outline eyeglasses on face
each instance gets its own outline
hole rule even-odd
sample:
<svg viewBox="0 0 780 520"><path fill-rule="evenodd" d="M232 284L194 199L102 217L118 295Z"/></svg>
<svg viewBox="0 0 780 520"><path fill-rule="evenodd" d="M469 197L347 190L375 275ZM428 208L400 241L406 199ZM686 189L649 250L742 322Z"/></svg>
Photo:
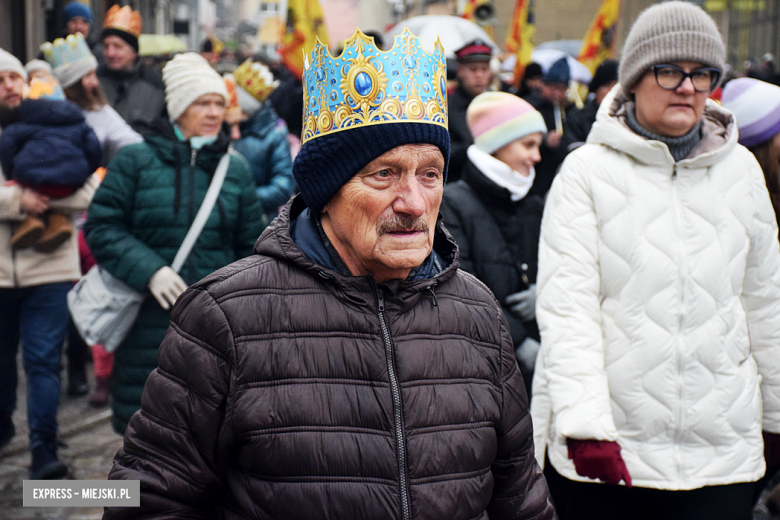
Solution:
<svg viewBox="0 0 780 520"><path fill-rule="evenodd" d="M661 64L652 67L657 83L661 88L669 90L675 90L681 86L685 79L690 78L694 88L698 92L708 92L713 91L719 80L720 76L720 70L713 68L701 68L690 72L686 72L680 68L673 65Z"/></svg>

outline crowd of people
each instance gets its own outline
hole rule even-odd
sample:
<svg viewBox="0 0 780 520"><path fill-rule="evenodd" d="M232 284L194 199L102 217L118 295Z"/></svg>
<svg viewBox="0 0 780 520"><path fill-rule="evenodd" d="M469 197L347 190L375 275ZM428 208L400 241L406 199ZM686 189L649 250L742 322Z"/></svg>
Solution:
<svg viewBox="0 0 780 520"><path fill-rule="evenodd" d="M730 71L721 35L711 17L694 4L672 0L643 10L626 36L620 60L605 60L596 70L581 108L572 101L570 65L565 57L546 68L531 63L517 88L495 88L492 45L475 39L455 51L457 86L448 90L443 49L428 53L409 31L398 36L392 53L358 30L335 57L318 43L301 78L260 56L242 59L216 53L212 42L153 66L138 58L141 16L128 7L110 9L99 37L91 33L92 13L80 2L65 6L66 37L43 45L40 58L25 65L0 49L0 240L4 241L0 262L0 448L13 438L19 345L26 375L32 480L62 478L69 470L56 456L61 364L67 366L67 393L89 394L85 366L91 352L96 377L89 403L112 408L112 427L125 438L108 478L141 480L141 508L106 509L105 519L150 518L167 515L272 518L369 518L749 519L762 486L780 465L780 86ZM146 298L128 335L115 352L83 343L65 301L74 283L95 264ZM221 167L226 173L212 211L181 269L172 266Z"/></svg>

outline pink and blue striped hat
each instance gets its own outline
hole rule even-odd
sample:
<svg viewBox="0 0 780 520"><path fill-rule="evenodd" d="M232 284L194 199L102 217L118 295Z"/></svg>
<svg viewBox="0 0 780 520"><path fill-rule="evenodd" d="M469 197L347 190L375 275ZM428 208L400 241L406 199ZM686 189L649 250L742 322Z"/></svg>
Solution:
<svg viewBox="0 0 780 520"><path fill-rule="evenodd" d="M780 132L780 87L760 80L749 78L739 78L729 82L724 88L722 98L722 105L735 114L739 135L739 143L749 148L769 140Z"/></svg>
<svg viewBox="0 0 780 520"><path fill-rule="evenodd" d="M474 98L467 110L467 122L477 148L487 153L491 154L515 140L536 132L546 133L547 129L542 115L527 102L512 94L501 92L486 92Z"/></svg>

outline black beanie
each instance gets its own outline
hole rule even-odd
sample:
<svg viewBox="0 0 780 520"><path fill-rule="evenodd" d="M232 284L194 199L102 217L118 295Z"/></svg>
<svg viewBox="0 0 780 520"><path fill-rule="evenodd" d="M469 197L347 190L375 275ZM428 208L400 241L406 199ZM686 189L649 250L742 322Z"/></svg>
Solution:
<svg viewBox="0 0 780 520"><path fill-rule="evenodd" d="M100 38L101 42L108 36L116 36L122 39L130 45L135 51L137 54L139 51L139 47L138 38L129 33L119 29L110 27L102 30Z"/></svg>
<svg viewBox="0 0 780 520"><path fill-rule="evenodd" d="M399 146L410 144L432 144L439 148L445 160L444 179L446 181L449 160L450 138L448 130L440 125L425 123L399 122L390 122L363 126L358 126L311 139L303 144L293 164L293 174L304 201L315 215L319 215L325 206L341 187L369 163L383 154Z"/></svg>
<svg viewBox="0 0 780 520"><path fill-rule="evenodd" d="M609 59L601 63L597 68L589 85L589 92L594 93L599 88L610 83L618 82L618 69L619 63L617 60Z"/></svg>

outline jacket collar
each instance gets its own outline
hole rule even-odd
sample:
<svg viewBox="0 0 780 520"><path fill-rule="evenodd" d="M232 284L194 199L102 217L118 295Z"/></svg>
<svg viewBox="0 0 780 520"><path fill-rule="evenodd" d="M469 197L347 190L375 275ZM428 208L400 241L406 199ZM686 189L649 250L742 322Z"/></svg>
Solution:
<svg viewBox="0 0 780 520"><path fill-rule="evenodd" d="M595 122L586 142L607 146L632 157L638 162L652 166L671 168L675 163L666 145L660 141L648 140L631 131L625 122L627 110L633 109L634 103L622 92L622 88L619 83L610 92L600 106ZM736 147L738 138L735 119L731 112L707 99L702 128L703 138L687 159L682 160L679 164L692 168L709 167L719 162Z"/></svg>
<svg viewBox="0 0 780 520"><path fill-rule="evenodd" d="M334 265L321 241L310 217L300 218L307 207L300 195L295 195L285 206L280 214L263 232L255 245L255 253L294 263L298 267L324 280L329 289L341 300L373 308L376 306L376 286L380 285L388 289L393 296L394 305L401 310L415 304L426 290L454 276L458 268L458 247L439 219L434 240L434 250L411 279L390 281L378 285L371 275L355 276L341 273ZM301 224L306 227L293 230Z"/></svg>

